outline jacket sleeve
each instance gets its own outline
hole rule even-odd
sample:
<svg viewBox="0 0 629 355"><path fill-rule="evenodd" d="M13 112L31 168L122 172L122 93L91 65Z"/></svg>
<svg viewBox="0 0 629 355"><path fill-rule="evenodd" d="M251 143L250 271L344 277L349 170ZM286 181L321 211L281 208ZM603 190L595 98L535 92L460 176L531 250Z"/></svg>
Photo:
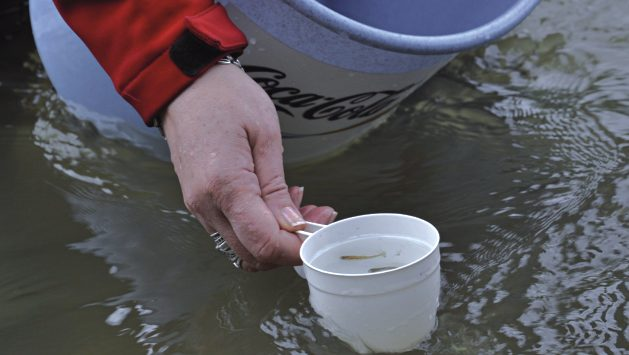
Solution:
<svg viewBox="0 0 629 355"><path fill-rule="evenodd" d="M54 0L60 14L77 35L81 38L110 77L116 89L140 114L147 125L153 125L153 118L185 88L226 54L240 54L247 43L246 37L231 21L223 7L208 0Z"/></svg>

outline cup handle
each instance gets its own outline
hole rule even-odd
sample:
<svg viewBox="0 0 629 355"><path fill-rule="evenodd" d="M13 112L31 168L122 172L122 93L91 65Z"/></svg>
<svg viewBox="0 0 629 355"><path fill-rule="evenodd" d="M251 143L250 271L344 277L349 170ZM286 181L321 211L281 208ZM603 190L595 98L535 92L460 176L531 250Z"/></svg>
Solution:
<svg viewBox="0 0 629 355"><path fill-rule="evenodd" d="M306 222L306 227L302 230L297 231L296 233L300 238L303 242L315 232L322 228L326 226L326 225L316 223L312 222Z"/></svg>
<svg viewBox="0 0 629 355"><path fill-rule="evenodd" d="M297 231L296 233L300 238L303 242L315 232L322 228L326 226L326 225L310 222L306 222L306 227L302 230ZM302 266L294 266L295 271L301 278L306 279L304 271Z"/></svg>

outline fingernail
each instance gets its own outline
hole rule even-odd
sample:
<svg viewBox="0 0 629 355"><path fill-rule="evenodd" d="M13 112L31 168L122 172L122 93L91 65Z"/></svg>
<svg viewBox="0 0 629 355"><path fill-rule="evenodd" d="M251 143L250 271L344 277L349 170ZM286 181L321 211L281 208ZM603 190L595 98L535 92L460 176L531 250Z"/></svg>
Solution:
<svg viewBox="0 0 629 355"><path fill-rule="evenodd" d="M303 186L299 186L298 189L298 199L299 203L301 203L303 199L304 189L304 187Z"/></svg>
<svg viewBox="0 0 629 355"><path fill-rule="evenodd" d="M330 216L329 221L328 219L328 224L333 222L337 216L339 212L333 211Z"/></svg>
<svg viewBox="0 0 629 355"><path fill-rule="evenodd" d="M291 227L295 227L300 226L306 223L298 212L292 207L286 207L282 208L281 213L287 224L291 226Z"/></svg>

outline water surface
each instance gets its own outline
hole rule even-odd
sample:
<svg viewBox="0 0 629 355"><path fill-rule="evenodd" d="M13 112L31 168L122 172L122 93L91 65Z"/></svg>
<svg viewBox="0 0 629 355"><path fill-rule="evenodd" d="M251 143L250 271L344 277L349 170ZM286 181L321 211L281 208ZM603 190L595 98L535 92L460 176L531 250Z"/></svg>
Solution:
<svg viewBox="0 0 629 355"><path fill-rule="evenodd" d="M437 331L415 353L626 353L629 349L629 64L629 2L600 0L543 2L521 26L497 43L461 55L402 105L390 121L337 157L286 171L290 184L306 185L306 202L333 205L342 218L364 213L393 212L412 214L430 221L441 231L442 289ZM0 353L118 354L169 353L204 354L349 353L348 347L321 328L309 305L307 285L289 268L254 275L238 272L212 248L210 239L184 208L171 165L125 142L103 138L90 124L75 119L56 98L39 65L28 30L22 1L0 5L0 227Z"/></svg>

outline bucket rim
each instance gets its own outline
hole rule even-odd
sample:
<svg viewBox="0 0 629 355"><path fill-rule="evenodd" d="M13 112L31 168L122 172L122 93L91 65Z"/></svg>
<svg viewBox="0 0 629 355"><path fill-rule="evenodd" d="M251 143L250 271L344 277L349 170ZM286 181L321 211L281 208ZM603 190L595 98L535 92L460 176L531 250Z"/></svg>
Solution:
<svg viewBox="0 0 629 355"><path fill-rule="evenodd" d="M499 38L511 30L526 18L538 4L540 0L519 0L507 11L493 20L483 25L470 30L452 34L436 36L420 36L398 33L384 30L364 24L343 15L314 0L282 0L306 17L336 33L340 33L351 39L367 45L381 49L408 54L449 54L458 52L478 46Z"/></svg>

